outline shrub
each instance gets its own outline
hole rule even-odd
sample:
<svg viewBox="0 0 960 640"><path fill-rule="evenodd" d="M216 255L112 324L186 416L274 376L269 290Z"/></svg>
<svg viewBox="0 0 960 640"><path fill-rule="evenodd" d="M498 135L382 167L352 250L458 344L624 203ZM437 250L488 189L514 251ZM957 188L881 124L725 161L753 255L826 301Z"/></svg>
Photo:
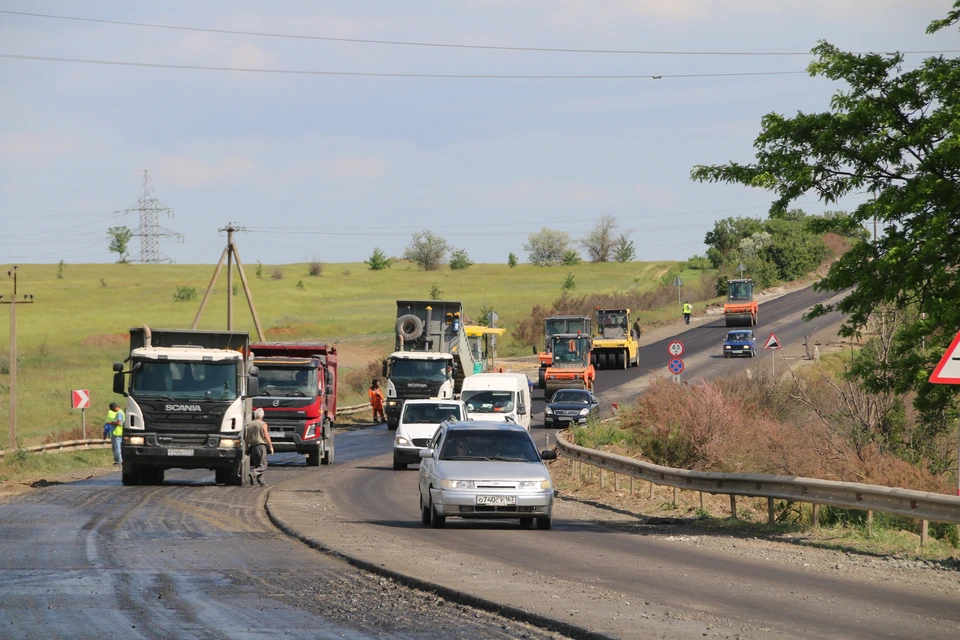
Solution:
<svg viewBox="0 0 960 640"><path fill-rule="evenodd" d="M443 292L439 287L437 283L433 283L430 290L429 295L430 300L440 300Z"/></svg>
<svg viewBox="0 0 960 640"><path fill-rule="evenodd" d="M581 257L575 250L571 249L565 252L562 259L562 265L567 266L575 266L581 263Z"/></svg>
<svg viewBox="0 0 960 640"><path fill-rule="evenodd" d="M474 264L469 258L465 249L457 249L452 252L449 265L451 270L465 270Z"/></svg>
<svg viewBox="0 0 960 640"><path fill-rule="evenodd" d="M575 289L576 285L575 280L575 275L572 273L568 273L561 287L562 290L567 291Z"/></svg>
<svg viewBox="0 0 960 640"><path fill-rule="evenodd" d="M518 262L517 256L513 253L511 252L508 256L508 264L510 268L513 268L517 266Z"/></svg>
<svg viewBox="0 0 960 640"><path fill-rule="evenodd" d="M284 273L282 269L278 267L271 273L271 279L276 280L283 280Z"/></svg>
<svg viewBox="0 0 960 640"><path fill-rule="evenodd" d="M368 389L373 379L382 379L382 358L370 360L364 367L353 369L346 371L342 378L343 382L349 390L356 394L363 395L366 389ZM385 390L386 384L381 380L381 388Z"/></svg>
<svg viewBox="0 0 960 640"><path fill-rule="evenodd" d="M413 235L410 244L405 248L404 257L414 262L426 271L435 270L444 263L447 254L450 249L449 243L442 237L435 234L429 230L424 230Z"/></svg>
<svg viewBox="0 0 960 640"><path fill-rule="evenodd" d="M542 227L541 231L532 233L528 237L528 241L523 246L528 253L528 258L531 263L538 266L553 266L563 263L564 257L568 251L571 240L569 234L565 232Z"/></svg>
<svg viewBox="0 0 960 640"><path fill-rule="evenodd" d="M624 263L633 261L636 257L636 250L633 241L629 240L627 234L620 234L613 249L613 256L615 261L619 263Z"/></svg>
<svg viewBox="0 0 960 640"><path fill-rule="evenodd" d="M375 247L369 258L365 262L368 266L370 270L378 271L390 268L392 260L388 258L383 250L377 247Z"/></svg>
<svg viewBox="0 0 960 640"><path fill-rule="evenodd" d="M66 266L65 262L61 259L58 264L57 279L63 279Z"/></svg>
<svg viewBox="0 0 960 640"><path fill-rule="evenodd" d="M686 263L686 269L705 271L712 268L711 260L705 256L699 255L693 255Z"/></svg>
<svg viewBox="0 0 960 640"><path fill-rule="evenodd" d="M263 265L258 259L256 272L255 274L257 279L262 279L263 269Z"/></svg>
<svg viewBox="0 0 960 640"><path fill-rule="evenodd" d="M301 280L299 280L295 286L299 289L304 289L305 287L304 282Z"/></svg>
<svg viewBox="0 0 960 640"><path fill-rule="evenodd" d="M176 302L183 302L192 300L196 298L197 292L195 287L189 287L181 285L178 285L173 295L173 300Z"/></svg>
<svg viewBox="0 0 960 640"><path fill-rule="evenodd" d="M321 275L322 271L322 264L314 258L315 259L308 263L308 276L317 276Z"/></svg>

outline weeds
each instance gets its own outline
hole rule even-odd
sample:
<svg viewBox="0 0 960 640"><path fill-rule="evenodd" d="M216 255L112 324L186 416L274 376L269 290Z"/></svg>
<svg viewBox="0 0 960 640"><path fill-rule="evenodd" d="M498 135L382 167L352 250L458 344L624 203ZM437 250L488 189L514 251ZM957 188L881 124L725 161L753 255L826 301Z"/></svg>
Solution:
<svg viewBox="0 0 960 640"><path fill-rule="evenodd" d="M197 292L196 287L188 287L178 284L173 295L173 300L176 302L182 302L194 300L196 298Z"/></svg>
<svg viewBox="0 0 960 640"><path fill-rule="evenodd" d="M308 263L308 276L320 276L322 272L322 264L314 256L313 260Z"/></svg>
<svg viewBox="0 0 960 640"><path fill-rule="evenodd" d="M278 281L283 279L284 273L282 269L278 267L272 272L270 277L274 280L278 280Z"/></svg>
<svg viewBox="0 0 960 640"><path fill-rule="evenodd" d="M305 287L303 280L299 280L296 284L296 288L300 289L304 289Z"/></svg>
<svg viewBox="0 0 960 640"><path fill-rule="evenodd" d="M669 502L664 502L659 505L659 509L664 511L677 510L679 509L679 505L671 501Z"/></svg>
<svg viewBox="0 0 960 640"><path fill-rule="evenodd" d="M711 518L711 514L707 509L700 507L695 507L694 512L695 516L702 519L706 519Z"/></svg>

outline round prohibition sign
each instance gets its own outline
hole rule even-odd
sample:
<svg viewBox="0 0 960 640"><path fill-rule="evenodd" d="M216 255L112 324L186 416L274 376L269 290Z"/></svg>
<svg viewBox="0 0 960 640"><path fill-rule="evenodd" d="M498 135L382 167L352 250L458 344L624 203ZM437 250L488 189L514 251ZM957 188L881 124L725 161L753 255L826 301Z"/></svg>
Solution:
<svg viewBox="0 0 960 640"><path fill-rule="evenodd" d="M678 358L673 358L675 359L671 360L668 366L669 370L674 374L680 374L684 369L684 363L682 359Z"/></svg>
<svg viewBox="0 0 960 640"><path fill-rule="evenodd" d="M683 343L679 341L673 341L669 343L668 348L669 353L676 358L678 358L683 355L685 349Z"/></svg>

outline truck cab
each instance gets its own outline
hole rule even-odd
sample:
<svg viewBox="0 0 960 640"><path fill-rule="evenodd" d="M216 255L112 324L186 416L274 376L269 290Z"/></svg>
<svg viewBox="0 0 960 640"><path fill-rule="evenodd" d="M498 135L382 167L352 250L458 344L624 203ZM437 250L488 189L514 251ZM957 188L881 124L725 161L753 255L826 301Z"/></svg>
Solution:
<svg viewBox="0 0 960 640"><path fill-rule="evenodd" d="M455 391L455 366L452 354L446 353L405 351L391 354L384 364L383 374L387 381L387 393L385 410L389 427L396 430L404 402L409 399L439 398L453 400Z"/></svg>

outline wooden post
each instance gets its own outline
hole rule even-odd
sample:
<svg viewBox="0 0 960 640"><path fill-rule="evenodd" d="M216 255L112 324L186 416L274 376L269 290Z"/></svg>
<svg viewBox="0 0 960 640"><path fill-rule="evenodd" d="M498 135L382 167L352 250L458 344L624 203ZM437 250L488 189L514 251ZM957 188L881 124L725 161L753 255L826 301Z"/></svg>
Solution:
<svg viewBox="0 0 960 640"><path fill-rule="evenodd" d="M196 316L191 326L191 330L196 330L200 320L211 293L215 285L217 278L229 251L229 247L224 249L224 250L215 268L212 278L202 299Z"/></svg>
<svg viewBox="0 0 960 640"><path fill-rule="evenodd" d="M737 517L737 513L736 496L732 494L730 496L731 518L736 519Z"/></svg>
<svg viewBox="0 0 960 640"><path fill-rule="evenodd" d="M868 535L872 535L873 514L873 510L867 510L867 531Z"/></svg>
<svg viewBox="0 0 960 640"><path fill-rule="evenodd" d="M649 499L653 500L654 496L654 484L651 480L649 487Z"/></svg>
<svg viewBox="0 0 960 640"><path fill-rule="evenodd" d="M820 525L819 521L820 505L815 503L812 506L812 512L813 528L818 529Z"/></svg>
<svg viewBox="0 0 960 640"><path fill-rule="evenodd" d="M928 520L921 520L921 540L920 542L921 546L926 546L928 539Z"/></svg>
<svg viewBox="0 0 960 640"><path fill-rule="evenodd" d="M614 474L614 490L618 493L620 489L619 482L619 474L615 473Z"/></svg>
<svg viewBox="0 0 960 640"><path fill-rule="evenodd" d="M678 491L677 487L673 487L673 495L672 502L675 506L676 505L678 500Z"/></svg>
<svg viewBox="0 0 960 640"><path fill-rule="evenodd" d="M253 297L246 277L243 268L238 251L234 245L233 251L241 281L245 292L249 307L260 341L265 341L265 337L258 314L255 307Z"/></svg>
<svg viewBox="0 0 960 640"><path fill-rule="evenodd" d="M233 236L234 229L232 224L228 224L227 231L228 236L227 247L228 250L227 255L227 331L233 331L233 279L232 266L234 253Z"/></svg>
<svg viewBox="0 0 960 640"><path fill-rule="evenodd" d="M702 510L704 510L704 504L703 495L703 491L699 492L700 508Z"/></svg>
<svg viewBox="0 0 960 640"><path fill-rule="evenodd" d="M10 305L10 331L9 386L8 405L9 403L9 451L17 451L16 430L17 375L16 308L16 291L14 291Z"/></svg>
<svg viewBox="0 0 960 640"><path fill-rule="evenodd" d="M774 499L768 496L767 500L768 520L768 524L773 525L775 522L774 503Z"/></svg>
<svg viewBox="0 0 960 640"><path fill-rule="evenodd" d="M587 465L587 480L588 482L592 482L592 469L593 469L592 465Z"/></svg>
<svg viewBox="0 0 960 640"><path fill-rule="evenodd" d="M631 497L635 494L635 480L633 476L631 476L629 482L629 489Z"/></svg>
<svg viewBox="0 0 960 640"><path fill-rule="evenodd" d="M600 485L601 489L605 489L605 476L604 469L600 468L599 472L600 476Z"/></svg>

